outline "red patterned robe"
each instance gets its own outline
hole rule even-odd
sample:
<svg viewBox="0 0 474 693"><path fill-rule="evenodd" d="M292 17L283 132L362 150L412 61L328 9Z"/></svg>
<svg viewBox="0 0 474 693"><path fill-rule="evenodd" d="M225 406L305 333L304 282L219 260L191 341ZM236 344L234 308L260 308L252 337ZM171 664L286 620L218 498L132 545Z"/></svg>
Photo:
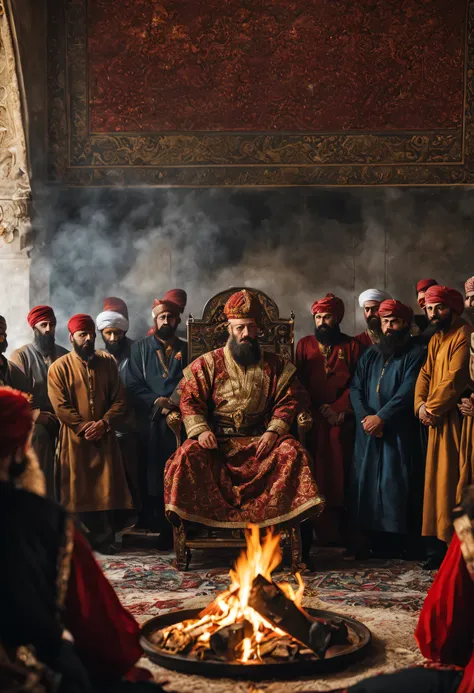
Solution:
<svg viewBox="0 0 474 693"><path fill-rule="evenodd" d="M260 363L246 369L237 364L226 345L197 359L183 372L181 410L188 439L167 462L165 473L165 505L167 513L173 512L185 519L206 525L228 528L244 528L251 522L263 527L284 522L300 516L316 514L322 510L323 502L310 469L311 461L305 449L289 433L296 415L306 404L304 391L295 376L295 366L277 355L263 351ZM279 436L274 448L266 458L257 460L255 454L260 437L266 431L275 431ZM218 450L208 450L201 447L196 439L202 432L213 430L218 440Z"/></svg>
<svg viewBox="0 0 474 693"><path fill-rule="evenodd" d="M308 435L308 447L314 458L314 475L319 489L324 495L328 507L343 507L345 478L352 459L354 436L354 422L350 415L352 411L349 394L350 381L354 373L359 359L364 349L357 340L342 333L340 343L332 347L325 347L318 342L315 336L308 336L301 339L297 347L297 369L298 377L311 396L311 411L313 418L313 426ZM331 426L321 413L319 408L326 403L337 413L345 415L344 421L339 425Z"/></svg>

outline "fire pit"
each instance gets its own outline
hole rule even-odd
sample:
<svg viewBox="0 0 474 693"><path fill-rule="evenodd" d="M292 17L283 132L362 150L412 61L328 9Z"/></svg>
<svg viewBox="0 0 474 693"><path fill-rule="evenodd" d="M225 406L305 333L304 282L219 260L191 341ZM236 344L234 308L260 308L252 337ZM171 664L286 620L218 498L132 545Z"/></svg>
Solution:
<svg viewBox="0 0 474 693"><path fill-rule="evenodd" d="M371 637L369 629L358 621L332 612L315 609L304 610L301 606L304 588L301 576L297 574L298 588L296 593L290 584L272 582L271 574L281 561L280 537L268 531L261 544L259 528L252 525L246 534L247 548L238 559L234 569L230 571L231 587L216 597L205 609L174 612L151 619L142 628L142 647L152 660L165 667L180 671L211 676L262 678L300 676L305 673L338 669L347 665L352 659L361 655L370 642Z"/></svg>

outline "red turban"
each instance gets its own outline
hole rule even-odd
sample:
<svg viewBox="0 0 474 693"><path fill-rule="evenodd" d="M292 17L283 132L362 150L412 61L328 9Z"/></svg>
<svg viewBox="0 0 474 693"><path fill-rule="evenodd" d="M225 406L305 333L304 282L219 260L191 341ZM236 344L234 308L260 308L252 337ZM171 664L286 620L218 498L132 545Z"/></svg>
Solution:
<svg viewBox="0 0 474 693"><path fill-rule="evenodd" d="M418 282L416 286L416 293L422 292L426 292L427 289L433 286L439 285L438 284L438 283L435 279L429 278L427 279L423 279Z"/></svg>
<svg viewBox="0 0 474 693"><path fill-rule="evenodd" d="M162 299L155 299L153 304L152 315L154 318L161 313L165 312L169 312L177 317L184 312L187 301L187 295L185 291L181 289L174 289L167 291Z"/></svg>
<svg viewBox="0 0 474 693"><path fill-rule="evenodd" d="M442 303L450 308L459 315L461 315L464 309L464 299L460 292L449 287L436 285L429 288L425 295L425 305Z"/></svg>
<svg viewBox="0 0 474 693"><path fill-rule="evenodd" d="M23 393L8 387L0 387L0 457L5 457L14 453L20 446L24 445L32 428L32 413L30 405L27 398Z"/></svg>
<svg viewBox="0 0 474 693"><path fill-rule="evenodd" d="M126 303L122 299L115 297L109 297L104 299L103 312L113 312L118 313L124 316L128 321L129 317L128 310Z"/></svg>
<svg viewBox="0 0 474 693"><path fill-rule="evenodd" d="M325 297L313 303L311 310L312 314L314 315L318 313L329 313L335 316L339 323L343 320L345 310L343 301L332 293L328 293Z"/></svg>
<svg viewBox="0 0 474 693"><path fill-rule="evenodd" d="M379 307L379 317L390 316L402 319L408 324L412 323L413 315L413 310L409 307L397 300L390 299L382 302Z"/></svg>
<svg viewBox="0 0 474 693"><path fill-rule="evenodd" d="M6 321L4 317L0 315L0 329L3 329L1 330L6 331L7 329L7 325Z"/></svg>
<svg viewBox="0 0 474 693"><path fill-rule="evenodd" d="M44 305L40 305L33 308L29 313L27 317L27 320L31 328L34 328L36 324L45 321L51 322L52 324L56 325L56 318L53 310L50 306Z"/></svg>
<svg viewBox="0 0 474 693"><path fill-rule="evenodd" d="M224 306L224 313L228 320L251 319L258 321L261 319L262 309L260 301L254 293L245 289L242 290L231 295Z"/></svg>
<svg viewBox="0 0 474 693"><path fill-rule="evenodd" d="M91 316L84 314L76 314L69 320L68 325L68 329L71 335L79 331L95 332L95 324Z"/></svg>

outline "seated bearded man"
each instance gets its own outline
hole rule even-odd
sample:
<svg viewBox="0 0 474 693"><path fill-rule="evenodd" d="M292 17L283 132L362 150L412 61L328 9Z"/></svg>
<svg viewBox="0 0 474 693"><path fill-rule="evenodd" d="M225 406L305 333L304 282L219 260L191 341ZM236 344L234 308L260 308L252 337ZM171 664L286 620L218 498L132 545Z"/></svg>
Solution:
<svg viewBox="0 0 474 693"><path fill-rule="evenodd" d="M229 528L244 528L251 522L263 527L320 513L324 504L311 472L309 455L289 432L296 415L307 403L307 395L295 376L295 366L276 354L261 351L257 338L262 307L256 296L246 289L230 296L224 310L229 323L229 338L225 347L205 354L193 362L183 373L182 394L180 406L188 439L167 462L165 473L165 505L168 517L172 512L184 519L207 525Z"/></svg>

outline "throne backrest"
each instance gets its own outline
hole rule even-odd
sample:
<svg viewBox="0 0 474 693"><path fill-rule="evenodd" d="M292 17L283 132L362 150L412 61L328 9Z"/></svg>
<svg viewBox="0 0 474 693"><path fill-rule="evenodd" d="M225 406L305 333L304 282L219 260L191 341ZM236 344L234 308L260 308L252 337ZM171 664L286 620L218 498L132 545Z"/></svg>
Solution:
<svg viewBox="0 0 474 693"><path fill-rule="evenodd" d="M243 289L253 292L258 298L262 306L262 328L259 340L262 349L277 353L290 360L294 360L294 316L292 312L289 318L281 318L277 304L266 294L259 290L246 287L234 287L218 293L205 304L201 319L190 315L187 321L188 355L190 362L205 353L224 346L228 338L227 321L224 311L225 303L232 294Z"/></svg>

